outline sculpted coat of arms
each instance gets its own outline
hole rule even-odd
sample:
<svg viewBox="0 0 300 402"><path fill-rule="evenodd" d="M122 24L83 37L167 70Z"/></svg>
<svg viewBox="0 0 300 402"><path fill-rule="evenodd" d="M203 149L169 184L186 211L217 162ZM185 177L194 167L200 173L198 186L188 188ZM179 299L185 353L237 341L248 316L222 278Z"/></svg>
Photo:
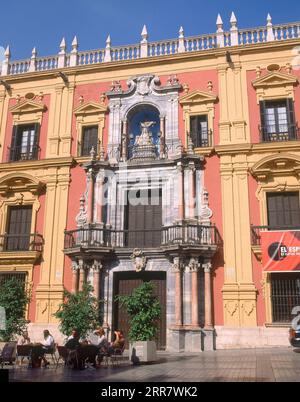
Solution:
<svg viewBox="0 0 300 402"><path fill-rule="evenodd" d="M134 249L132 254L131 259L135 268L136 272L140 272L145 269L147 264L147 260L142 250L138 249Z"/></svg>

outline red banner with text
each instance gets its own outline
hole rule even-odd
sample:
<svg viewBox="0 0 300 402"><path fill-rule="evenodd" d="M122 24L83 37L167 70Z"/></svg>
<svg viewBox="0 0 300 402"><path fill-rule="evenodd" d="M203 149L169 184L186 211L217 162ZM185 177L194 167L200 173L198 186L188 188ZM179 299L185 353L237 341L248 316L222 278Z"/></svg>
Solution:
<svg viewBox="0 0 300 402"><path fill-rule="evenodd" d="M264 271L273 272L300 271L300 231L269 231L265 232L261 232L262 252L262 262Z"/></svg>

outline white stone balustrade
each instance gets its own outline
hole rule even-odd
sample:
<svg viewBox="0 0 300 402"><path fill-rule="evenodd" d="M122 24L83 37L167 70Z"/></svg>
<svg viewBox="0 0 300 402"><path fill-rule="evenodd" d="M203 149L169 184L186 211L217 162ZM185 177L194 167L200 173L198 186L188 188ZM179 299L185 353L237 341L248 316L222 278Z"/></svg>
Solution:
<svg viewBox="0 0 300 402"><path fill-rule="evenodd" d="M9 45L5 53L5 59L0 70L0 75L14 75L37 71L44 71L78 66L82 66L108 62L115 62L129 60L134 60L142 58L172 55L180 53L202 51L209 49L221 48L225 47L247 45L277 41L291 40L300 38L300 22L285 24L272 25L272 17L268 14L265 26L246 29L239 29L237 18L233 12L230 19L230 30L225 31L222 19L219 13L216 23L217 29L215 33L190 37L185 37L183 28L180 27L178 38L168 40L152 42L148 42L148 32L146 26L144 26L141 35L141 41L136 44L116 47L112 46L110 34L106 41L106 48L88 51L78 51L79 44L76 35L73 41L71 50L68 54L65 38L60 45L60 50L57 55L44 57L37 57L37 52L34 47L31 58L24 60L11 61L11 55Z"/></svg>

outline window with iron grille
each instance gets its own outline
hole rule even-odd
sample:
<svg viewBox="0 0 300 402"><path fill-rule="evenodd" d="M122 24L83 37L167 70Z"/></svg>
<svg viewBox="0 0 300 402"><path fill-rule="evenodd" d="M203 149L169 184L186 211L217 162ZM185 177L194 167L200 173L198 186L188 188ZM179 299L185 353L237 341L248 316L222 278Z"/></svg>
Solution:
<svg viewBox="0 0 300 402"><path fill-rule="evenodd" d="M88 126L83 128L82 137L81 150L80 155L83 156L90 156L90 154L93 147L97 155L98 151L98 126Z"/></svg>
<svg viewBox="0 0 300 402"><path fill-rule="evenodd" d="M294 307L300 306L300 272L293 273L271 273L271 293L272 311L273 323L290 323L294 317L291 313Z"/></svg>
<svg viewBox="0 0 300 402"><path fill-rule="evenodd" d="M294 104L292 99L283 99L285 100L271 101L260 101L261 121L261 131L262 141L268 142L271 141L284 141L293 140L297 139L297 129L295 121Z"/></svg>
<svg viewBox="0 0 300 402"><path fill-rule="evenodd" d="M7 251L29 251L30 245L31 232L32 212L32 206L23 206L21 207L11 207L9 210L8 219L7 234L5 235L4 250Z"/></svg>
<svg viewBox="0 0 300 402"><path fill-rule="evenodd" d="M3 284L11 279L15 278L19 281L25 285L26 281L27 273L21 272L11 273L13 272L1 272L0 275L0 286L4 285Z"/></svg>
<svg viewBox="0 0 300 402"><path fill-rule="evenodd" d="M192 140L195 147L207 147L211 146L211 144L209 132L208 127L208 116L206 115L199 115L197 116L191 116L190 121L190 128L191 130L190 135Z"/></svg>
<svg viewBox="0 0 300 402"><path fill-rule="evenodd" d="M278 193L267 193L268 226L275 228L285 228L300 227L300 209L299 192L284 192Z"/></svg>
<svg viewBox="0 0 300 402"><path fill-rule="evenodd" d="M39 138L40 126L37 122L36 124L26 125L15 125L13 128L11 147L9 149L9 161L37 160L39 155Z"/></svg>

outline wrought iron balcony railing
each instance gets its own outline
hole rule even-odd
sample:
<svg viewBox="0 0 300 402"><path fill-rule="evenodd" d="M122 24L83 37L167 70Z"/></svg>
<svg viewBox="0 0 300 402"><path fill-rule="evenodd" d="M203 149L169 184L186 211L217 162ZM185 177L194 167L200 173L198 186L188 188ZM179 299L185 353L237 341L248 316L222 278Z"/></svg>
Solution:
<svg viewBox="0 0 300 402"><path fill-rule="evenodd" d="M272 231L283 231L292 230L290 231L296 230L300 230L300 226L251 226L251 240L252 246L261 246L261 232Z"/></svg>
<svg viewBox="0 0 300 402"><path fill-rule="evenodd" d="M289 141L300 140L300 132L299 128L297 124L281 124L277 125L271 125L259 126L260 136L260 142L272 142Z"/></svg>
<svg viewBox="0 0 300 402"><path fill-rule="evenodd" d="M190 224L184 224L165 227L155 230L137 230L133 231L123 230L116 230L108 228L100 228L93 225L75 230L69 231L65 231L65 250L77 248L90 248L94 249L101 248L150 248L165 247L177 245L212 246L219 246L222 242L218 231L215 226L206 226Z"/></svg>
<svg viewBox="0 0 300 402"><path fill-rule="evenodd" d="M24 235L16 234L10 235L12 234L5 234L0 236L0 252L7 252L34 251L39 252L43 251L43 247L44 241L42 235L35 233L37 234Z"/></svg>
<svg viewBox="0 0 300 402"><path fill-rule="evenodd" d="M40 156L40 148L37 144L32 146L18 146L10 148L9 146L8 151L7 161L10 162L24 161L31 160L38 160Z"/></svg>
<svg viewBox="0 0 300 402"><path fill-rule="evenodd" d="M194 147L202 147L200 148L208 147L212 147L213 143L213 133L211 129L205 130L202 129L201 131L193 132L190 133L190 138L192 139Z"/></svg>

